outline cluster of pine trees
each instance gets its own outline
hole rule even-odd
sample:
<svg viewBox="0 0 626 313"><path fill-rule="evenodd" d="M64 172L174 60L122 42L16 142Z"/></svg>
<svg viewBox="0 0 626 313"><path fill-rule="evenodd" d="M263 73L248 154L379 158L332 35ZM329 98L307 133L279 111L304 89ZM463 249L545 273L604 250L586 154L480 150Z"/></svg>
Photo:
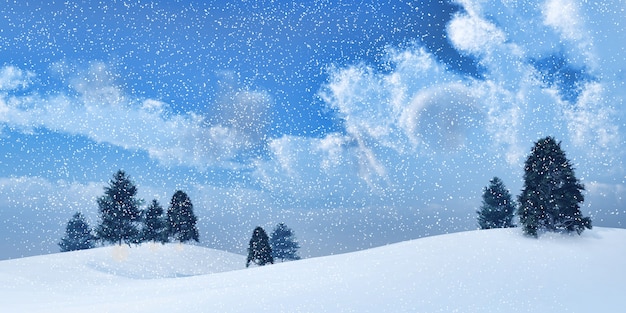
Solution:
<svg viewBox="0 0 626 313"><path fill-rule="evenodd" d="M180 190L175 192L166 213L156 198L142 211L140 207L143 201L137 198L137 188L125 171L121 170L114 175L108 186L104 188L104 195L97 199L101 222L92 230L82 213L75 213L67 224L65 235L58 244L62 252L94 248L97 242L116 244L138 244L144 242L155 242L166 243L172 241L185 242L193 240L199 242L199 234L196 226L197 218L194 213L192 202L186 193ZM246 267L253 263L259 265L273 264L275 260L299 260L298 252L299 246L292 229L280 222L274 229L270 238L262 227L255 228L249 243Z"/></svg>
<svg viewBox="0 0 626 313"><path fill-rule="evenodd" d="M498 177L494 177L490 182L489 186L484 189L482 205L478 211L478 223L481 229L515 227L513 219L516 212L525 234L536 237L542 232L548 231L555 232L576 232L580 234L586 229L592 229L591 219L582 215L580 205L584 200L583 192L585 188L575 176L573 167L557 141L552 137L545 137L536 142L524 165L524 185L518 200L519 207L517 208L504 184Z"/></svg>
<svg viewBox="0 0 626 313"><path fill-rule="evenodd" d="M67 224L65 235L59 244L61 252L93 248L97 242L116 244L137 244L150 241L164 243L174 240L180 242L199 241L199 234L196 226L197 218L194 213L192 202L186 193L180 190L176 191L171 200L168 210L164 216L164 210L157 200L153 200L145 210L141 210L140 207L143 201L137 198L137 188L130 178L123 170L119 170L113 177L108 186L104 188L104 195L97 199L101 222L92 230L82 214L78 213L74 214Z"/></svg>
<svg viewBox="0 0 626 313"><path fill-rule="evenodd" d="M296 260L300 259L297 252L300 246L295 237L294 231L283 223L279 223L274 229L269 237L263 228L259 226L254 229L252 236L249 242L248 253L246 264L246 268L252 263L261 266L274 263L274 260L280 259L282 263L286 260Z"/></svg>

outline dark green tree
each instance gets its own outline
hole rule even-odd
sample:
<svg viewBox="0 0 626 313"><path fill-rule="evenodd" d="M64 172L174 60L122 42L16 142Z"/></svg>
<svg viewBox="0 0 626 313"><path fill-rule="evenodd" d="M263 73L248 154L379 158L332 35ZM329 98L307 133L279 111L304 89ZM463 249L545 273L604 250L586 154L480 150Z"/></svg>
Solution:
<svg viewBox="0 0 626 313"><path fill-rule="evenodd" d="M506 228L515 227L512 221L515 214L515 206L512 200L509 192L500 178L495 177L490 181L489 186L485 187L482 197L482 204L480 208L477 212L478 216L478 224L481 229L502 228Z"/></svg>
<svg viewBox="0 0 626 313"><path fill-rule="evenodd" d="M140 242L140 236L139 225L141 218L141 212L139 208L141 204L142 200L136 198L137 190L135 185L122 169L113 175L113 179L109 182L109 186L104 188L105 194L101 197L97 199L101 221L96 230L97 239L107 242L120 245L123 243L129 244Z"/></svg>
<svg viewBox="0 0 626 313"><path fill-rule="evenodd" d="M75 213L71 219L67 223L65 235L59 244L61 252L80 250L93 248L95 244L94 236L91 229L83 215L80 213Z"/></svg>
<svg viewBox="0 0 626 313"><path fill-rule="evenodd" d="M197 218L193 211L193 205L189 197L185 192L179 190L176 191L171 200L170 206L167 212L167 227L169 236L173 237L175 241L186 242L192 240L199 241L199 233L196 226Z"/></svg>
<svg viewBox="0 0 626 313"><path fill-rule="evenodd" d="M518 214L524 231L527 235L537 237L540 231L567 232L575 231L579 234L583 232L585 228L591 229L591 219L583 216L580 210L580 204L585 200L582 193L584 187L575 176L573 167L562 150L559 142L550 136L536 142L524 165L524 183L522 191L518 198L519 206Z"/></svg>
<svg viewBox="0 0 626 313"><path fill-rule="evenodd" d="M151 203L149 207L145 210L144 217L144 225L142 231L142 241L148 241L164 243L168 242L167 222L164 216L164 209L155 198Z"/></svg>
<svg viewBox="0 0 626 313"><path fill-rule="evenodd" d="M284 223L279 223L274 229L271 234L269 241L272 253L273 260L280 259L281 261L288 260L296 260L300 259L297 252L300 247L291 228L287 227Z"/></svg>
<svg viewBox="0 0 626 313"><path fill-rule="evenodd" d="M260 266L274 263L272 256L272 250L269 243L269 239L266 233L262 227L256 227L253 232L252 236L249 242L248 253L246 264L247 268L251 262Z"/></svg>

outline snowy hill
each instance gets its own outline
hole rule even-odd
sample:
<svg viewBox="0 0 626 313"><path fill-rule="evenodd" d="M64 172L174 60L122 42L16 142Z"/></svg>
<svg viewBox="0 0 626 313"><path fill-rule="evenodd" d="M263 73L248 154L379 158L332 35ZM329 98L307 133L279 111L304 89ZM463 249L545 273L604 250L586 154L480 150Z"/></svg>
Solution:
<svg viewBox="0 0 626 313"><path fill-rule="evenodd" d="M626 287L626 229L595 228L579 236L547 234L538 239L523 237L519 229L507 229L465 232L419 239L358 252L246 269L244 256L193 246L167 245L148 245L140 247L113 247L11 260L0 261L0 294L3 312L624 312L623 298Z"/></svg>

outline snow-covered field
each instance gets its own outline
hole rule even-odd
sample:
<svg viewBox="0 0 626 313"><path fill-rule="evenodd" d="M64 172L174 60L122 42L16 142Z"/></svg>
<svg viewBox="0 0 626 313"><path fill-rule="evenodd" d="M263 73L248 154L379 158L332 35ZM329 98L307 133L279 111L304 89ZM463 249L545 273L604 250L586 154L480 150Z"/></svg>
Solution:
<svg viewBox="0 0 626 313"><path fill-rule="evenodd" d="M10 260L0 262L0 306L2 312L423 312L624 312L626 296L626 229L595 228L580 235L545 234L538 239L524 237L519 229L506 229L466 232L425 238L357 252L245 269L245 256L188 245L146 245L139 247L112 247Z"/></svg>

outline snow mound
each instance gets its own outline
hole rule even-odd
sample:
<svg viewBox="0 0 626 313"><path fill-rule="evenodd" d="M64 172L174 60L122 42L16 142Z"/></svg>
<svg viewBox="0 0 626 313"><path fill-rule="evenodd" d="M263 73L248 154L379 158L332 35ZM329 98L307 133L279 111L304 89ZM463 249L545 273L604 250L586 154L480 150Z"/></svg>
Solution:
<svg viewBox="0 0 626 313"><path fill-rule="evenodd" d="M4 261L0 262L0 271L5 268L14 268L9 272L43 283L54 284L66 281L75 282L91 278L93 282L126 278L133 279L159 279L202 275L235 270L244 268L245 257L240 255L192 245L174 244L161 244L148 243L136 246L121 245L31 257Z"/></svg>
<svg viewBox="0 0 626 313"><path fill-rule="evenodd" d="M105 256L98 255L84 264L97 271L117 276L139 279L151 279L181 277L202 275L235 270L243 268L245 257L240 255L225 252L196 246L177 244L145 244L139 247L119 246L111 247L103 251Z"/></svg>
<svg viewBox="0 0 626 313"><path fill-rule="evenodd" d="M193 246L147 246L118 251L114 247L6 261L0 261L0 294L3 298L3 311L12 312L306 312L621 312L623 308L623 293L626 286L626 229L595 228L579 235L546 234L538 239L524 237L519 229L502 229L467 232L424 238L357 252L244 269L245 257Z"/></svg>

